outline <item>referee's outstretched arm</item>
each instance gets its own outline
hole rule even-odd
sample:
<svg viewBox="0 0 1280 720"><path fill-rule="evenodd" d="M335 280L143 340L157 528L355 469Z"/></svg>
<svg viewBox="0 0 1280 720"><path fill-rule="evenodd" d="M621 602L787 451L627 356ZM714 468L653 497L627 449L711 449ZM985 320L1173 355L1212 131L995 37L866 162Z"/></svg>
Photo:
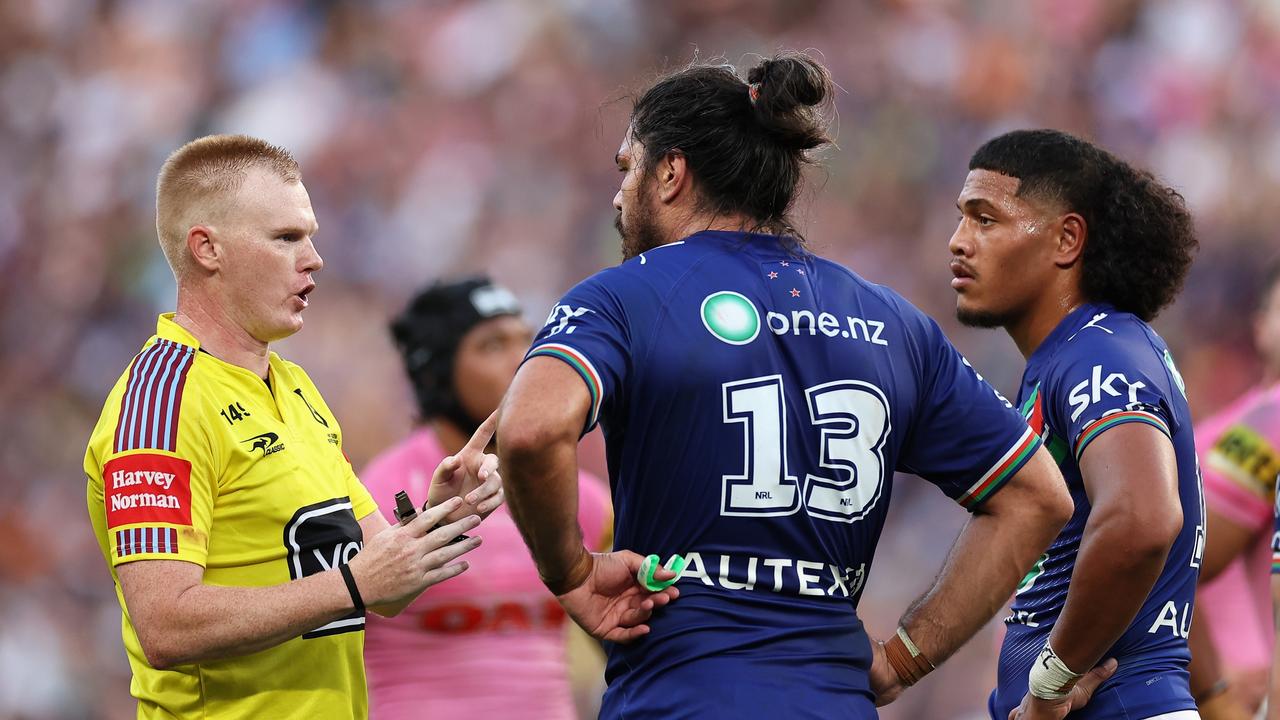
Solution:
<svg viewBox="0 0 1280 720"><path fill-rule="evenodd" d="M271 587L233 587L204 584L202 567L185 561L147 560L119 565L117 571L126 607L149 665L158 669L246 655L274 646L350 614L355 604L338 568ZM447 514L462 506L462 499L455 498L422 513L406 526L392 526L376 511L361 520L362 530L367 533L365 546L349 563L361 599L368 607L405 605L428 587L466 571L466 561L449 564L481 543L478 537L450 545L448 541L478 526L480 517L473 515L432 530Z"/></svg>
<svg viewBox="0 0 1280 720"><path fill-rule="evenodd" d="M204 583L204 567L179 560L141 560L116 567L127 613L132 620L148 662L155 670L247 655L274 646L350 614L355 603L337 568L269 587L226 587ZM349 564L362 601L368 606L395 605L416 597L426 588L466 571L466 561L448 564L481 543L477 537L453 545L448 542L480 524L480 516L472 515L431 531L435 524L463 504L459 497L421 513L408 525L391 525L376 511L361 520L362 530L375 519L386 528L372 535Z"/></svg>

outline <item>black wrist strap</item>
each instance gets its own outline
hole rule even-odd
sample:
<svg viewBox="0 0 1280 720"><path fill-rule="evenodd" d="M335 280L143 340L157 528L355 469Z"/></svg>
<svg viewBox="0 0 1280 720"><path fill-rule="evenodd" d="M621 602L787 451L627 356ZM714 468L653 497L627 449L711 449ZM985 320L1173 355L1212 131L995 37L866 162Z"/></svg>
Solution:
<svg viewBox="0 0 1280 720"><path fill-rule="evenodd" d="M359 591L351 570L347 563L340 563L339 569L348 590L356 612L361 614L365 614L366 608Z"/></svg>

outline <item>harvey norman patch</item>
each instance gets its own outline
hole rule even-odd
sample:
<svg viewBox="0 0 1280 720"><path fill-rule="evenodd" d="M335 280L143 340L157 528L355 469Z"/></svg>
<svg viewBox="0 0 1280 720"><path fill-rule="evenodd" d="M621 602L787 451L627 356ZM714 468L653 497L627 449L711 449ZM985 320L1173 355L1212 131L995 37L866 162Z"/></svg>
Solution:
<svg viewBox="0 0 1280 720"><path fill-rule="evenodd" d="M126 525L162 523L191 526L191 491L190 486L191 464L186 460L172 456L148 453L137 453L115 458L106 463L103 474L107 527L114 528Z"/></svg>

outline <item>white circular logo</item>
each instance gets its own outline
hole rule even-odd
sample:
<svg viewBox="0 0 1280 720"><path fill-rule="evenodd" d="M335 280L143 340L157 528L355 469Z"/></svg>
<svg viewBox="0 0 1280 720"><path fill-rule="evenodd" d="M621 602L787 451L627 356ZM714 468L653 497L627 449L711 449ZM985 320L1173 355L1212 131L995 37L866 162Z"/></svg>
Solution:
<svg viewBox="0 0 1280 720"><path fill-rule="evenodd" d="M745 345L754 340L759 333L761 323L758 312L752 302L742 295L731 291L719 291L707 296L702 303L700 313L704 325L710 333L723 342L734 345Z"/></svg>

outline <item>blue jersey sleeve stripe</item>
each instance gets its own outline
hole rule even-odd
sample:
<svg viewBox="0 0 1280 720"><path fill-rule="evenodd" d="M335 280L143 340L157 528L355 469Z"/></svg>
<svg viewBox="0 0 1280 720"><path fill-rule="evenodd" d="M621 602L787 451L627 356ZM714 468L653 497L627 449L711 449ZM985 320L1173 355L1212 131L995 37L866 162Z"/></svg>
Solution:
<svg viewBox="0 0 1280 720"><path fill-rule="evenodd" d="M528 354L527 359L537 356L554 357L570 365L582 378L587 386L591 401L591 406L587 420L583 430L584 434L588 432L596 425L602 400L603 390L600 375L584 354L574 348L559 343L543 344L535 348Z"/></svg>
<svg viewBox="0 0 1280 720"><path fill-rule="evenodd" d="M1124 411L1106 415L1093 422L1082 430L1077 440L1074 454L1077 464L1082 456L1084 450L1091 442L1108 429L1124 424L1135 422L1139 422L1153 426L1172 439L1172 434L1164 420L1154 414L1142 411Z"/></svg>
<svg viewBox="0 0 1280 720"><path fill-rule="evenodd" d="M990 469L959 498L958 502L964 507L971 510L977 507L1018 472L1039 446L1041 441L1028 425L1020 438Z"/></svg>

